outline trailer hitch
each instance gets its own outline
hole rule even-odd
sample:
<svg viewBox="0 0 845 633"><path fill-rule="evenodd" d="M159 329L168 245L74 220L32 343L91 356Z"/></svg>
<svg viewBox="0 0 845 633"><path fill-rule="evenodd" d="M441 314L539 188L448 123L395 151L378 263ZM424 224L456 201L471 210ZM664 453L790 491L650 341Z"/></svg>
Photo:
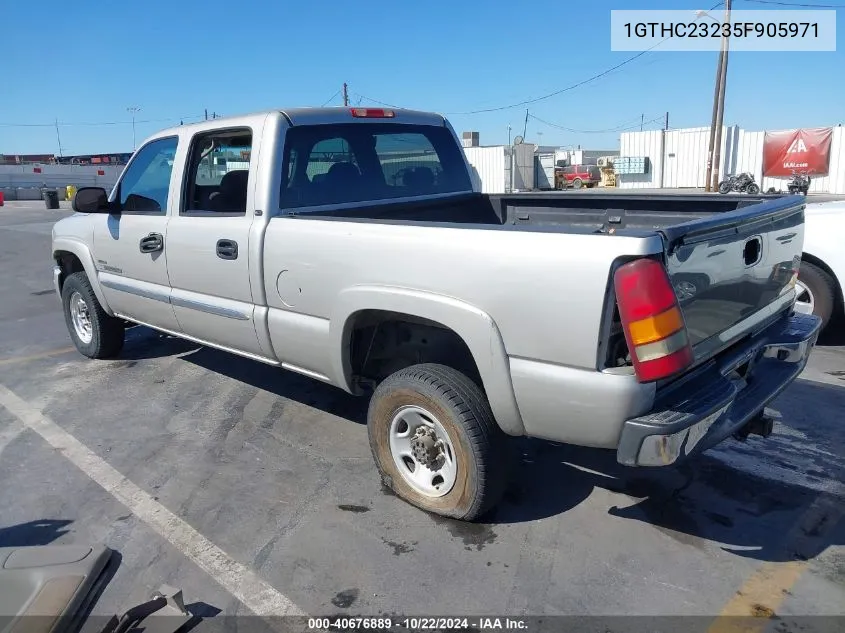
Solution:
<svg viewBox="0 0 845 633"><path fill-rule="evenodd" d="M746 441L749 435L758 435L765 438L769 437L773 431L774 421L778 414L770 409L764 409L751 418L744 426L734 433L734 438L742 442Z"/></svg>

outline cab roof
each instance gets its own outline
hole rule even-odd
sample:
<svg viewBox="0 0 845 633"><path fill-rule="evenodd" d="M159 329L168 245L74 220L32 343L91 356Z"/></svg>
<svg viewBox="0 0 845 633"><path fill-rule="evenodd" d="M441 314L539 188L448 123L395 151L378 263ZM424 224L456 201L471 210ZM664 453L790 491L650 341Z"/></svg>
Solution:
<svg viewBox="0 0 845 633"><path fill-rule="evenodd" d="M329 107L315 108L304 107L279 110L267 110L245 114L223 117L172 127L154 134L156 137L175 133L181 130L198 131L219 129L223 127L234 127L247 124L269 116L282 117L287 124L292 126L349 123L389 123L440 126L446 125L444 117L436 113L398 108L340 107ZM353 111L365 111L369 116L353 116ZM392 113L392 116L378 116L379 112Z"/></svg>

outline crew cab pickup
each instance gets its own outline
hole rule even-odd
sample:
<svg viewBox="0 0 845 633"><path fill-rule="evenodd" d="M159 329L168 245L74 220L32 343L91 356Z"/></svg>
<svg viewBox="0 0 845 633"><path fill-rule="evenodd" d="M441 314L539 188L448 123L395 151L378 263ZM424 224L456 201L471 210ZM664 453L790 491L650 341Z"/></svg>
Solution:
<svg viewBox="0 0 845 633"><path fill-rule="evenodd" d="M622 465L670 466L731 436L772 430L763 408L802 371L818 334L819 318L793 310L804 229L803 196L748 200L741 197L660 196L546 192L497 196L474 192L467 163L452 126L440 115L405 110L329 108L274 111L175 127L151 136L135 153L110 195L97 188L79 189L72 206L77 213L55 224L53 234L54 279L72 341L81 353L94 359L120 353L127 321L303 374L354 394L369 395L368 430L373 456L384 483L412 504L435 513L471 521L495 505L504 490L508 465L506 436L532 436L577 445L613 449Z"/></svg>

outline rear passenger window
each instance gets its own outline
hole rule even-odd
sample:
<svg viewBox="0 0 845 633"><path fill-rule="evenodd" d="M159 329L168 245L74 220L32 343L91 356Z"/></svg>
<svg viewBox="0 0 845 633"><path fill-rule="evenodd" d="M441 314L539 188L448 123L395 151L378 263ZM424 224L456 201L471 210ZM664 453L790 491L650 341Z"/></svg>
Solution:
<svg viewBox="0 0 845 633"><path fill-rule="evenodd" d="M443 126L388 123L346 123L308 126L294 126L286 131L281 200L282 208L345 204L362 201L372 202L410 197L472 191L464 155L449 129Z"/></svg>
<svg viewBox="0 0 845 633"><path fill-rule="evenodd" d="M406 133L402 134L380 134L375 136L376 142L375 147L386 183L390 187L402 188L402 193L415 194L428 194L437 192L436 185L441 176L442 168L438 155L428 138L421 133Z"/></svg>
<svg viewBox="0 0 845 633"><path fill-rule="evenodd" d="M235 130L217 131L196 135L192 141L186 178L185 200L181 214L198 216L245 215L246 209L250 163L252 147L252 134L250 130L239 129Z"/></svg>
<svg viewBox="0 0 845 633"><path fill-rule="evenodd" d="M336 164L348 164L360 171L354 155L348 142L342 138L330 138L318 142L312 147L306 168L306 175L312 183L318 184L323 180Z"/></svg>

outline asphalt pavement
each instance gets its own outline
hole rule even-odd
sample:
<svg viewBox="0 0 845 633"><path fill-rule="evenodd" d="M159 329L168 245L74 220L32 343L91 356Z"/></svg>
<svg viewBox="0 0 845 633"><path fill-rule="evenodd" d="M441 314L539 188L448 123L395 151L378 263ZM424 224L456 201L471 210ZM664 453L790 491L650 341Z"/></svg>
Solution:
<svg viewBox="0 0 845 633"><path fill-rule="evenodd" d="M836 336L816 348L804 375L773 403L780 416L773 437L729 442L675 470L624 469L610 452L515 439L522 465L502 505L482 523L467 524L429 516L382 490L369 452L365 423L366 402L313 380L138 327L131 329L120 359L87 361L72 348L51 279L50 229L68 211L46 211L41 202L14 202L0 208L0 483L0 546L100 542L120 552L120 564L93 611L108 615L145 599L163 583L182 587L188 608L206 615L239 615L276 609L308 614L639 615L845 615L845 424L845 347Z"/></svg>

